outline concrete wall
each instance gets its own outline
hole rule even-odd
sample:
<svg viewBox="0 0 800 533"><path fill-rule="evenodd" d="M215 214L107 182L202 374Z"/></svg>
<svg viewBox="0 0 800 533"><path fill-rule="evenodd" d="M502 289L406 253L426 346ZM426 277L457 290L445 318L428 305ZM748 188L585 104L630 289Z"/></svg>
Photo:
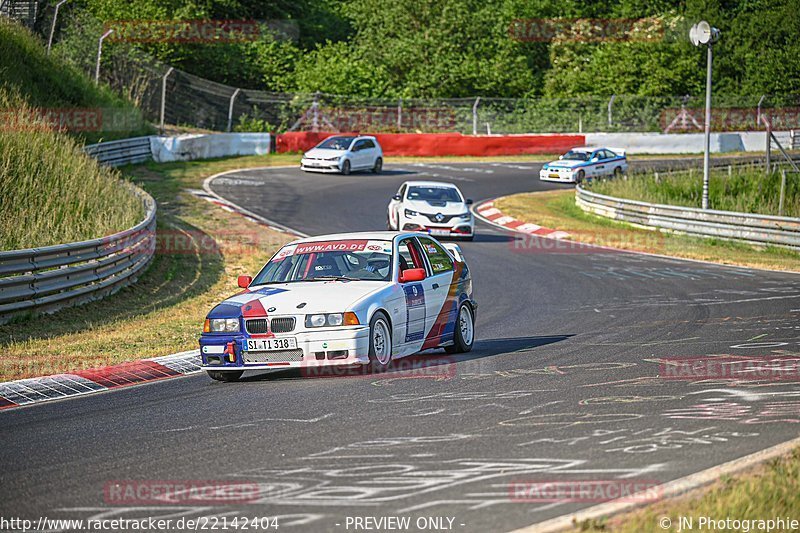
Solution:
<svg viewBox="0 0 800 533"><path fill-rule="evenodd" d="M650 133L590 133L585 135L587 145L592 145L622 148L633 154L639 153L658 154L683 153L702 153L704 149L704 133L674 134ZM733 132L729 133L712 133L710 137L710 147L712 153L719 153L745 151L764 152L766 143L765 132ZM788 132L776 132L776 135L788 136Z"/></svg>
<svg viewBox="0 0 800 533"><path fill-rule="evenodd" d="M157 162L183 161L241 155L264 155L271 151L272 136L268 133L217 133L215 134L190 134L166 137L152 136L150 142L153 159Z"/></svg>

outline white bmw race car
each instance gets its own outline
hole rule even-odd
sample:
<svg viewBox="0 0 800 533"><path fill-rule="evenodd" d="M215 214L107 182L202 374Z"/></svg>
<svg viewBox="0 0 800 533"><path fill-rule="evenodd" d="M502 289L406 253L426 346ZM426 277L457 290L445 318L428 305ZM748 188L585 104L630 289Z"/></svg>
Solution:
<svg viewBox="0 0 800 533"><path fill-rule="evenodd" d="M368 170L378 174L382 171L383 159L382 149L376 138L372 136L347 136L343 135L329 137L304 154L301 160L301 170L313 172L334 173L340 173L347 175L356 170Z"/></svg>
<svg viewBox="0 0 800 533"><path fill-rule="evenodd" d="M460 190L453 184L433 181L409 181L402 184L398 191L392 198L387 209L387 229L398 231L416 231L425 232L438 237L449 237L472 240L474 236L474 218L469 208L472 203L471 199L465 199Z"/></svg>
<svg viewBox="0 0 800 533"><path fill-rule="evenodd" d="M443 348L449 353L469 352L473 346L476 303L473 297L470 272L456 244L443 245L431 237L417 233L370 232L319 236L295 241L282 247L254 278L240 276L238 282L244 291L221 302L208 313L199 342L203 367L214 380L235 381L247 370L271 370L289 367L314 368L339 365L372 365L381 370L393 360L432 348Z"/></svg>
<svg viewBox="0 0 800 533"><path fill-rule="evenodd" d="M628 166L625 150L593 147L578 147L570 150L556 161L546 163L540 171L540 180L573 183L580 183L585 179L589 179L597 177L610 176L618 177L627 172Z"/></svg>

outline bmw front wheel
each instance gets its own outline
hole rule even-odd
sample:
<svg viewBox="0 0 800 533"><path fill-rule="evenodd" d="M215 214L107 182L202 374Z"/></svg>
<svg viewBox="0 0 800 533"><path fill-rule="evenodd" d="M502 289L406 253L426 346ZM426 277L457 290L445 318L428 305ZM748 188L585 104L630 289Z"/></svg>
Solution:
<svg viewBox="0 0 800 533"><path fill-rule="evenodd" d="M388 319L383 312L377 311L370 322L369 353L369 358L373 366L377 370L385 370L391 361L392 353L392 345L391 332Z"/></svg>

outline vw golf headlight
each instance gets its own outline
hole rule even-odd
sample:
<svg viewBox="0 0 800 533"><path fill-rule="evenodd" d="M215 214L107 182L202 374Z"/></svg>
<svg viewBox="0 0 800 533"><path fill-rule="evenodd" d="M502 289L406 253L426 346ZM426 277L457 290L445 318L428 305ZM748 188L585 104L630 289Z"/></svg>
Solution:
<svg viewBox="0 0 800 533"><path fill-rule="evenodd" d="M237 318L226 318L224 319L205 319L203 332L240 332L239 321Z"/></svg>
<svg viewBox="0 0 800 533"><path fill-rule="evenodd" d="M336 313L312 314L306 315L305 324L307 328L313 328L317 327L351 325L360 325L357 316L352 312L346 312L344 313Z"/></svg>
<svg viewBox="0 0 800 533"><path fill-rule="evenodd" d="M407 209L405 209L405 215L406 217L410 217L417 216L419 213L415 211Z"/></svg>

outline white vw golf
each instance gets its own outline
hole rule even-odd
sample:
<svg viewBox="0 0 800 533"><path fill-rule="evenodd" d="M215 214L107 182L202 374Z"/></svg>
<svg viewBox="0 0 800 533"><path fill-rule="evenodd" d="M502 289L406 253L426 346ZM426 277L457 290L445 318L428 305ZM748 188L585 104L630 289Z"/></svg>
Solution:
<svg viewBox="0 0 800 533"><path fill-rule="evenodd" d="M474 236L474 218L469 208L472 203L471 199L465 199L460 190L454 184L432 181L410 181L403 183L388 205L387 216L387 229L398 231L418 231L441 237L452 237L472 240Z"/></svg>
<svg viewBox="0 0 800 533"><path fill-rule="evenodd" d="M208 313L199 342L203 367L214 380L235 381L247 370L264 370L288 367L313 368L372 364L381 370L393 360L433 348L443 348L449 353L469 352L473 346L476 303L473 298L470 272L457 244L443 245L431 237L417 233L371 232L320 236L295 241L282 247L254 278L240 276L238 282L244 291L221 302Z"/></svg>
<svg viewBox="0 0 800 533"><path fill-rule="evenodd" d="M310 172L339 173L347 175L356 170L369 170L375 173L382 172L383 158L382 148L375 137L369 136L332 136L323 141L315 147L305 153L301 161L301 170Z"/></svg>

